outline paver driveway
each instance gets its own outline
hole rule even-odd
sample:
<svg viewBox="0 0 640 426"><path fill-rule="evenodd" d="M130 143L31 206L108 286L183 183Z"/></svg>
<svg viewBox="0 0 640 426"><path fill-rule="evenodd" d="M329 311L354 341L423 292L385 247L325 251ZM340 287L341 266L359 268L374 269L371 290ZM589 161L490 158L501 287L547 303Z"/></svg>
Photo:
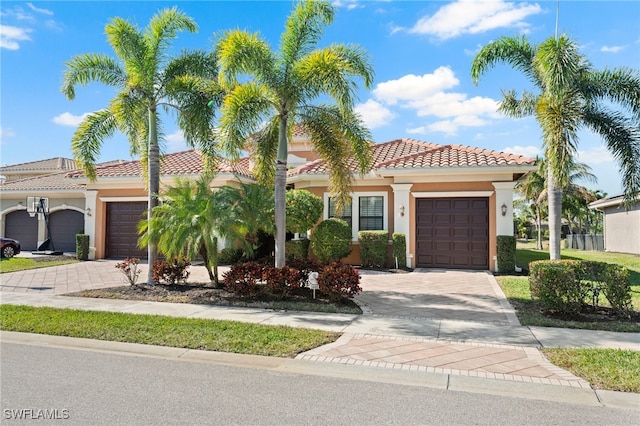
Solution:
<svg viewBox="0 0 640 426"><path fill-rule="evenodd" d="M370 314L395 317L428 318L467 321L492 322L502 324L519 325L511 308L494 278L489 272L479 271L428 269L417 269L413 272L393 274L370 271L361 271L362 278L361 285L363 291L356 299Z"/></svg>

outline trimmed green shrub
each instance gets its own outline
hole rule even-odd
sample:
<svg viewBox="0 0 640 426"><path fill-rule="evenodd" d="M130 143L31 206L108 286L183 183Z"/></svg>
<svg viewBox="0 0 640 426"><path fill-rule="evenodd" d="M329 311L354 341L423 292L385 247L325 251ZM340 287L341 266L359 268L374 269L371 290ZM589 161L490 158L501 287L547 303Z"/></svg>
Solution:
<svg viewBox="0 0 640 426"><path fill-rule="evenodd" d="M76 256L78 260L84 261L88 260L89 254L90 240L90 236L86 234L76 234Z"/></svg>
<svg viewBox="0 0 640 426"><path fill-rule="evenodd" d="M406 256L406 237L404 233L393 233L392 237L393 245L393 258L394 264L396 261L399 268L405 268L407 263Z"/></svg>
<svg viewBox="0 0 640 426"><path fill-rule="evenodd" d="M219 252L218 259L218 265L230 265L234 264L238 262L243 258L244 253L242 249L234 248L224 248Z"/></svg>
<svg viewBox="0 0 640 426"><path fill-rule="evenodd" d="M516 261L516 238L513 236L498 235L497 238L497 250L498 272L501 273L511 273L515 271Z"/></svg>
<svg viewBox="0 0 640 426"><path fill-rule="evenodd" d="M582 306L583 292L580 288L579 281L579 261L569 260L559 260L553 261L542 260L529 263L530 273L529 278L530 290L533 297L537 298L542 306L548 309L568 313L575 313L579 312Z"/></svg>
<svg viewBox="0 0 640 426"><path fill-rule="evenodd" d="M363 267L382 267L386 265L388 240L389 235L387 231L360 231L358 234L358 239L360 247L360 251L361 263Z"/></svg>
<svg viewBox="0 0 640 426"><path fill-rule="evenodd" d="M628 269L618 265L594 261L582 261L581 277L581 281L589 286L591 297L597 302L598 293L602 293L613 309L618 315L628 315L633 309L632 303L630 282Z"/></svg>
<svg viewBox="0 0 640 426"><path fill-rule="evenodd" d="M285 242L285 253L287 261L289 261L295 258L300 258L307 259L309 254L310 239L299 239L297 240L290 240Z"/></svg>
<svg viewBox="0 0 640 426"><path fill-rule="evenodd" d="M344 296L351 298L363 290L359 285L360 280L360 276L358 272L353 266L339 262L333 262L324 267L320 272L318 278L319 290L324 294L328 296L331 301L340 301Z"/></svg>
<svg viewBox="0 0 640 426"><path fill-rule="evenodd" d="M315 225L321 219L324 206L322 199L316 195L306 190L300 189L286 190L286 228L288 232L295 233L305 233Z"/></svg>
<svg viewBox="0 0 640 426"><path fill-rule="evenodd" d="M337 218L330 218L323 221L316 227L311 236L311 248L316 257L323 263L328 263L333 261L337 261L349 255L351 251L351 227L344 220Z"/></svg>
<svg viewBox="0 0 640 426"><path fill-rule="evenodd" d="M530 270L529 281L532 296L538 299L541 305L545 308L563 313L572 314L579 313L584 305L590 302L596 306L600 292L604 295L614 311L619 315L628 315L632 308L628 270L618 265L608 264L603 262L564 260L543 260L529 263Z"/></svg>

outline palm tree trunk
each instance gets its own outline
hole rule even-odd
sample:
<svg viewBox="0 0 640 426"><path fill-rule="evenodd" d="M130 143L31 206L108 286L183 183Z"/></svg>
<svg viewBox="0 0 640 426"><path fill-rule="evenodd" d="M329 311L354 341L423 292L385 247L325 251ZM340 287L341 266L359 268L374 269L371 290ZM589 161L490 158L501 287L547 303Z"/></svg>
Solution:
<svg viewBox="0 0 640 426"><path fill-rule="evenodd" d="M154 105L149 108L149 130L148 153L148 179L149 183L148 196L148 222L150 227L152 222L153 209L158 205L159 183L160 178L159 151L157 131L157 124L156 109ZM150 285L155 285L153 278L153 265L157 258L157 245L154 239L150 237L148 245L148 272L147 283ZM148 233L152 235L150 228Z"/></svg>
<svg viewBox="0 0 640 426"><path fill-rule="evenodd" d="M275 226L276 230L275 241L275 267L281 267L285 265L285 250L286 228L286 206L285 201L287 162L288 149L287 132L287 117L285 113L280 117L279 130L279 136L275 178Z"/></svg>
<svg viewBox="0 0 640 426"><path fill-rule="evenodd" d="M536 218L537 238L536 247L539 251L543 249L542 243L541 224L541 217L540 206L536 206Z"/></svg>
<svg viewBox="0 0 640 426"><path fill-rule="evenodd" d="M549 225L549 242L550 260L560 260L561 230L562 189L556 184L555 177L551 168L549 166L547 179L548 191Z"/></svg>

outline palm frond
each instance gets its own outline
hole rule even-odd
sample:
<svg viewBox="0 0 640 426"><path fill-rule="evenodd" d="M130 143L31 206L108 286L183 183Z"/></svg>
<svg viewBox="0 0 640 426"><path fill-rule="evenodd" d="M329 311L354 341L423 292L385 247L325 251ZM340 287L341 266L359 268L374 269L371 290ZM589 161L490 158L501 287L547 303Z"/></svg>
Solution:
<svg viewBox="0 0 640 426"><path fill-rule="evenodd" d="M95 165L98 159L101 147L105 139L111 137L117 129L117 123L114 114L108 109L104 109L95 112L88 115L78 127L72 138L72 150L75 162L83 171L91 181L96 181L96 174Z"/></svg>
<svg viewBox="0 0 640 426"><path fill-rule="evenodd" d="M293 64L300 60L314 49L324 32L324 28L332 23L335 11L333 5L329 2L325 0L319 1L299 1L295 4L294 9L288 18L285 27L285 31L281 34L280 46L281 56L284 68L288 68Z"/></svg>
<svg viewBox="0 0 640 426"><path fill-rule="evenodd" d="M249 74L255 77L257 81L272 86L276 85L278 73L275 68L275 58L268 43L259 37L257 33L252 34L245 31L235 30L221 33L216 46L216 54L220 68L219 73L219 78L221 86L230 91L238 82L238 77L244 74Z"/></svg>
<svg viewBox="0 0 640 426"><path fill-rule="evenodd" d="M489 70L500 63L505 63L510 65L515 69L521 72L531 80L535 84L539 83L539 78L536 74L532 66L533 61L537 50L537 46L533 45L523 36L519 38L515 37L502 37L483 46L472 62L471 72L472 80L477 85L479 78Z"/></svg>
<svg viewBox="0 0 640 426"><path fill-rule="evenodd" d="M124 70L117 61L106 55L92 53L79 55L65 63L65 69L61 91L68 99L73 100L75 97L75 86L78 85L84 86L92 82L98 82L110 86L124 88L128 79Z"/></svg>

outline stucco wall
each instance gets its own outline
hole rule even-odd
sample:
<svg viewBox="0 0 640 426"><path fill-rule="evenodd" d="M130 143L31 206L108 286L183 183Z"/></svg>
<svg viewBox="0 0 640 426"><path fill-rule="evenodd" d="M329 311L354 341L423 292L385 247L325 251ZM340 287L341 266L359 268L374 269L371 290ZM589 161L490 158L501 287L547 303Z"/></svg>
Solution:
<svg viewBox="0 0 640 426"><path fill-rule="evenodd" d="M634 207L627 212L624 207L611 207L605 209L605 247L606 251L618 252L636 254L640 255L640 205L638 202Z"/></svg>

